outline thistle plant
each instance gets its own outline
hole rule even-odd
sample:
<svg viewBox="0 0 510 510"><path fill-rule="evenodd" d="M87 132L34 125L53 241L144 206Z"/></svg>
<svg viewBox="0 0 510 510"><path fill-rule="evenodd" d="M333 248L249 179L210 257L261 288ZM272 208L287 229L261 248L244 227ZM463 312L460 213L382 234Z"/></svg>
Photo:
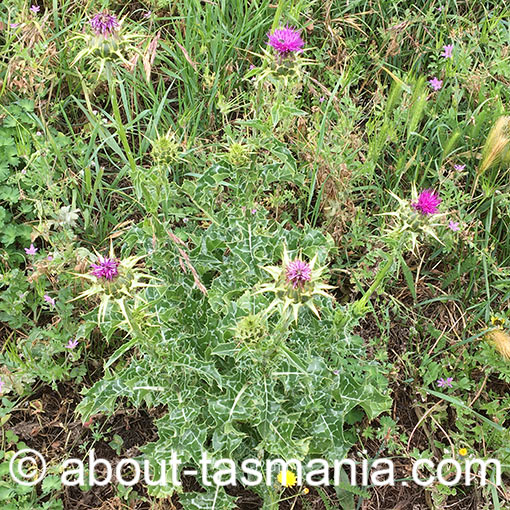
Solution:
<svg viewBox="0 0 510 510"><path fill-rule="evenodd" d="M95 15L89 22L89 29L73 38L85 41L86 47L79 52L71 64L73 65L85 58L93 58L94 63L99 64L98 81L105 71L108 83L111 102L117 131L128 160L132 174L136 173L136 164L131 147L128 141L117 98L117 79L115 71L115 66L122 63L131 69L132 63L126 59L126 55L134 53L141 57L144 57L140 50L134 43L140 36L138 34L122 30L122 23L112 14L104 11ZM81 80L89 111L93 111L90 102L89 95L86 84Z"/></svg>
<svg viewBox="0 0 510 510"><path fill-rule="evenodd" d="M254 71L248 75L255 78L255 83L260 84L269 81L278 88L289 88L289 86L296 86L302 81L305 65L314 62L310 60L303 58L304 46L305 44L301 36L301 32L293 27L285 26L268 32L266 44L269 48L265 48L260 56L262 61L261 67L252 69Z"/></svg>
<svg viewBox="0 0 510 510"><path fill-rule="evenodd" d="M387 240L395 247L403 251L409 249L415 252L419 246L421 240L427 236L432 237L441 243L436 230L444 225L438 220L446 215L439 212L439 207L441 200L436 192L430 189L425 189L418 194L415 187L413 187L412 194L413 198L411 201L403 199L391 192L389 193L398 201L399 205L396 211L383 214L396 218L395 221L387 235Z"/></svg>
<svg viewBox="0 0 510 510"><path fill-rule="evenodd" d="M401 258L402 251L410 250L415 252L424 238L431 236L441 243L437 233L437 229L444 226L438 219L446 215L439 212L439 206L442 201L438 194L431 189L424 189L418 194L415 187L413 187L411 200L402 199L390 191L390 193L399 203L398 210L382 214L395 218L394 223L385 236L391 251L386 255L387 259L385 263L379 270L371 286L367 289L359 300L352 304L352 310L355 318L363 315L366 311L366 307L370 298L383 284L385 278L392 268L397 258Z"/></svg>
<svg viewBox="0 0 510 510"><path fill-rule="evenodd" d="M272 130L281 122L284 131L289 129L293 120L300 110L296 105L298 94L303 86L306 76L306 66L314 62L303 57L305 43L302 38L299 30L289 26L281 27L268 31L266 45L260 56L261 66L252 68L246 76L253 81L257 92L256 101L259 112L270 116Z"/></svg>
<svg viewBox="0 0 510 510"><path fill-rule="evenodd" d="M91 286L72 300L86 299L96 296L101 300L98 310L98 326L104 321L106 312L110 304L115 304L123 316L129 332L144 336L137 322L133 320L133 311L143 309L147 304L139 291L144 288L157 286L147 281L152 278L137 265L144 256L132 256L121 259L116 258L112 244L108 256L97 255L97 261L90 263L91 272L75 275L91 282ZM130 308L128 301L135 303Z"/></svg>
<svg viewBox="0 0 510 510"><path fill-rule="evenodd" d="M255 294L270 292L274 293L275 297L265 312L268 317L274 310L278 309L282 318L292 316L297 324L299 309L304 306L308 307L316 316L320 318L319 312L314 303L314 297L321 296L335 299L325 291L335 288L321 281L326 267L315 267L317 260L317 253L309 263L299 259L291 260L285 246L283 252L282 266L267 266L262 268L273 277L273 282L262 284Z"/></svg>
<svg viewBox="0 0 510 510"><path fill-rule="evenodd" d="M102 11L93 16L89 21L87 29L73 38L82 40L86 46L77 55L73 61L72 65L85 58L92 57L95 62L99 64L99 76L101 76L107 62L119 62L127 65L131 65L124 55L135 52L141 55L139 49L132 43L140 37L136 34L122 30L122 20L118 20L116 16L106 11Z"/></svg>

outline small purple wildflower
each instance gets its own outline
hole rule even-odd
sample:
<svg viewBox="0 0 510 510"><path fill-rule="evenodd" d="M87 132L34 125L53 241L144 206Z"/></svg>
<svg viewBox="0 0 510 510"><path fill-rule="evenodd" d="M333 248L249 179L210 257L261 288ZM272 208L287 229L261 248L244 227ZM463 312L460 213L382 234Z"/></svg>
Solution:
<svg viewBox="0 0 510 510"><path fill-rule="evenodd" d="M54 257L52 255L48 255L47 258L48 261L52 261Z"/></svg>
<svg viewBox="0 0 510 510"><path fill-rule="evenodd" d="M40 6L34 5L33 4L30 8L30 11L34 13L35 14L37 14L40 10Z"/></svg>
<svg viewBox="0 0 510 510"><path fill-rule="evenodd" d="M325 97L323 96L322 95L319 99L319 102L322 103L325 101Z"/></svg>
<svg viewBox="0 0 510 510"><path fill-rule="evenodd" d="M250 70L256 69L255 68L256 66L254 64L250 64L249 69Z"/></svg>
<svg viewBox="0 0 510 510"><path fill-rule="evenodd" d="M38 249L37 248L36 249L32 243L29 248L25 248L25 251L27 255L35 255L37 253Z"/></svg>
<svg viewBox="0 0 510 510"><path fill-rule="evenodd" d="M5 383L1 378L0 381L0 393L3 393L3 388L5 384Z"/></svg>
<svg viewBox="0 0 510 510"><path fill-rule="evenodd" d="M119 28L119 24L115 15L109 14L106 10L97 14L90 20L90 24L96 35L101 35L104 37L109 37Z"/></svg>
<svg viewBox="0 0 510 510"><path fill-rule="evenodd" d="M436 91L440 90L442 86L443 82L443 81L438 79L437 77L433 77L429 82L433 90Z"/></svg>
<svg viewBox="0 0 510 510"><path fill-rule="evenodd" d="M438 387L443 388L443 387L447 387L452 388L453 377L449 377L445 380L444 378L440 378L437 382Z"/></svg>
<svg viewBox="0 0 510 510"><path fill-rule="evenodd" d="M464 164L458 164L454 165L454 170L459 171L463 171L465 169L466 165Z"/></svg>
<svg viewBox="0 0 510 510"><path fill-rule="evenodd" d="M151 10L147 11L147 12L143 14L143 17L147 19L148 18L152 15L152 11Z"/></svg>
<svg viewBox="0 0 510 510"><path fill-rule="evenodd" d="M65 347L65 348L69 349L73 349L77 347L78 343L78 341L77 339L71 340L73 339L70 339Z"/></svg>
<svg viewBox="0 0 510 510"><path fill-rule="evenodd" d="M438 207L441 202L441 200L437 194L433 190L429 189L424 189L420 194L418 198L417 202L411 203L412 207L423 215L427 216L438 212Z"/></svg>
<svg viewBox="0 0 510 510"><path fill-rule="evenodd" d="M254 215L257 213L257 209L256 208L252 208L251 210L251 214Z"/></svg>
<svg viewBox="0 0 510 510"><path fill-rule="evenodd" d="M340 371L338 369L334 369L336 370L333 370L333 374L335 375L339 375Z"/></svg>
<svg viewBox="0 0 510 510"><path fill-rule="evenodd" d="M20 23L12 23L11 22L10 27L14 29L20 26Z"/></svg>
<svg viewBox="0 0 510 510"><path fill-rule="evenodd" d="M293 288L300 286L302 288L305 282L310 281L311 277L311 269L309 264L303 261L296 259L288 264L286 276L288 282L292 283Z"/></svg>
<svg viewBox="0 0 510 510"><path fill-rule="evenodd" d="M92 269L91 274L100 279L103 278L110 281L114 279L118 274L118 270L119 262L116 260L111 258L99 256L99 264L91 264Z"/></svg>
<svg viewBox="0 0 510 510"><path fill-rule="evenodd" d="M453 57L452 53L453 49L453 44L449 44L451 45L447 45L443 46L443 53L439 56L441 56L445 58L451 58Z"/></svg>
<svg viewBox="0 0 510 510"><path fill-rule="evenodd" d="M46 294L45 294L43 298L44 300L53 306L55 306L55 299Z"/></svg>
<svg viewBox="0 0 510 510"><path fill-rule="evenodd" d="M287 26L283 28L277 29L272 33L268 32L268 44L274 48L278 52L281 57L285 57L291 53L297 53L301 51L304 45L304 42L301 37L300 32L292 27Z"/></svg>
<svg viewBox="0 0 510 510"><path fill-rule="evenodd" d="M449 221L448 228L449 228L453 231L460 231L459 222Z"/></svg>

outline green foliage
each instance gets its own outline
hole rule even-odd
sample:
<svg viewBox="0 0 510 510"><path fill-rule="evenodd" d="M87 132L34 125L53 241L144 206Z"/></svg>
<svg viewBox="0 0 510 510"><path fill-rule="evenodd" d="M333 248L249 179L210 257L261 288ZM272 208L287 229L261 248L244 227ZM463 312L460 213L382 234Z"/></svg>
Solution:
<svg viewBox="0 0 510 510"><path fill-rule="evenodd" d="M221 213L221 221L211 224L206 231L190 234L195 246L189 259L207 288L207 297L193 288L193 278L180 270L178 257L165 232L157 241L157 248L147 260L147 266L164 284L146 290L145 296L152 318L144 327L147 335L136 338L138 356L127 363L123 362L87 392L79 410L84 420L99 412L113 413L119 398L126 398L135 405L166 406L168 413L157 422L160 440L145 447L143 452L156 463L175 450L185 465L197 465L204 450L214 459L231 458L240 462L249 457L306 459L320 456L331 460L344 457L352 444L354 436L352 426L359 421L359 408L371 419L386 410L390 402L381 370L376 363L361 363L364 350L360 337L346 335L336 324L335 311L327 297L320 298L320 320L309 310L301 310L297 327L271 315L265 328L257 328L258 336L240 338L238 332L250 317L261 317L270 302L270 296L254 293L255 286L266 279L262 266L279 262L283 243L295 255L299 249L308 257L317 254L320 261L326 262L332 243L316 230L288 231L269 221L247 216L240 209ZM152 243L147 234L154 226L146 220L144 228L135 228L126 238L126 243L142 246ZM107 337L116 325L115 318L107 315L101 329ZM200 503L189 501L191 509Z"/></svg>

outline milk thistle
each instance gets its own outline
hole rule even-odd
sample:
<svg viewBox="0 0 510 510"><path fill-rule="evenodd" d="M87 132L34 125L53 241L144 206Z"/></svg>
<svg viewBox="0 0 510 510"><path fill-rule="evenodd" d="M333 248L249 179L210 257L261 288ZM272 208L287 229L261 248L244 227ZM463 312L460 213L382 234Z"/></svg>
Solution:
<svg viewBox="0 0 510 510"><path fill-rule="evenodd" d="M262 284L256 293L273 292L276 296L266 311L268 315L276 308L280 309L282 316L291 311L295 322L297 322L300 306L307 306L319 318L319 313L313 301L314 297L320 295L334 299L326 291L335 287L325 284L322 279L325 267L314 268L317 261L317 255L308 263L299 258L291 260L285 246L284 248L281 266L271 266L263 267L273 278L274 282Z"/></svg>
<svg viewBox="0 0 510 510"><path fill-rule="evenodd" d="M103 11L95 15L89 22L92 28L96 35L100 35L107 38L116 33L120 26L116 16L111 14L107 11Z"/></svg>
<svg viewBox="0 0 510 510"><path fill-rule="evenodd" d="M99 279L104 279L112 281L118 274L118 269L119 263L116 259L112 258L99 256L98 264L91 264L92 269L91 274L95 276Z"/></svg>
<svg viewBox="0 0 510 510"><path fill-rule="evenodd" d="M280 57L284 58L292 54L301 52L304 45L304 42L301 37L300 32L292 27L286 26L287 27L280 28L268 33L268 40L267 44L274 48L276 50Z"/></svg>
<svg viewBox="0 0 510 510"><path fill-rule="evenodd" d="M287 275L287 281L291 283L294 289L297 287L303 287L305 282L310 281L311 277L311 269L309 264L298 259L288 263L286 277Z"/></svg>
<svg viewBox="0 0 510 510"><path fill-rule="evenodd" d="M417 201L412 203L411 206L417 211L426 216L438 213L438 207L441 202L441 200L437 194L433 190L429 189L424 189L420 194Z"/></svg>

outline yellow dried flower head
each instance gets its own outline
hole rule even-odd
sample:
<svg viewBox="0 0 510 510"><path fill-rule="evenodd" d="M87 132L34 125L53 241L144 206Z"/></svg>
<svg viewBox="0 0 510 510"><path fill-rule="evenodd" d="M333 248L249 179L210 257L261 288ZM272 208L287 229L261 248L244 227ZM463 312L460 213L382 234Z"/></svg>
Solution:
<svg viewBox="0 0 510 510"><path fill-rule="evenodd" d="M489 134L483 149L481 163L479 169L480 174L484 173L488 168L497 163L510 161L510 116L502 116L496 121Z"/></svg>
<svg viewBox="0 0 510 510"><path fill-rule="evenodd" d="M510 360L510 336L505 330L501 329L496 329L487 333L485 337L506 360Z"/></svg>

